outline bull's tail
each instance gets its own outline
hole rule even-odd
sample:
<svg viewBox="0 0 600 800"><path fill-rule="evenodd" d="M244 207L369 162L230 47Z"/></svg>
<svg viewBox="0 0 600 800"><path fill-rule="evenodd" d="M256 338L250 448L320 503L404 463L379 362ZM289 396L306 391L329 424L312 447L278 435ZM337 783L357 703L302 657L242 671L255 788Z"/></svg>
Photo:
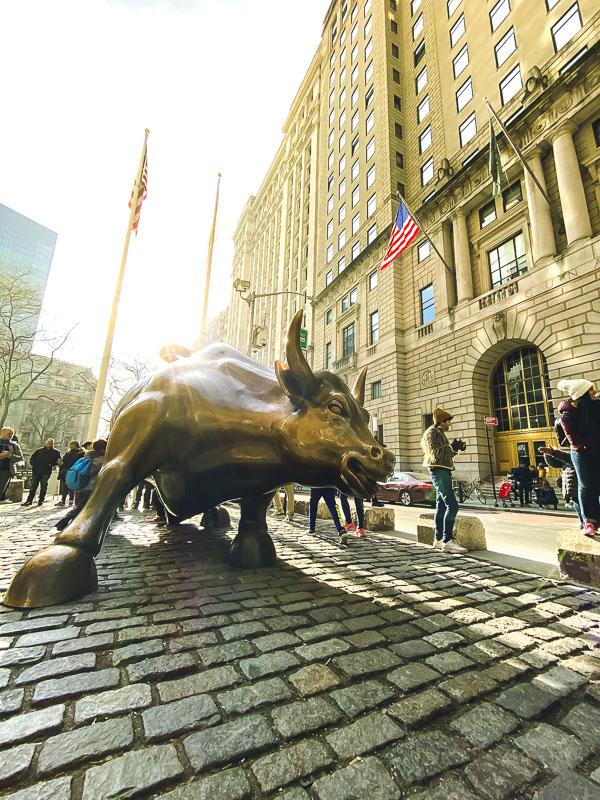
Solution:
<svg viewBox="0 0 600 800"><path fill-rule="evenodd" d="M159 356L165 361L170 363L175 361L182 357L184 358L192 355L193 351L184 346L172 344L162 346L159 350Z"/></svg>

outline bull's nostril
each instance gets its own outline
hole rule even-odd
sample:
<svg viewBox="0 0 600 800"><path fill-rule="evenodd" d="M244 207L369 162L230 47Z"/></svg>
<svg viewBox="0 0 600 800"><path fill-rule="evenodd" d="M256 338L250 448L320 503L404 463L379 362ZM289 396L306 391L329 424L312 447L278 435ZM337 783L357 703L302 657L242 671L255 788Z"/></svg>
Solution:
<svg viewBox="0 0 600 800"><path fill-rule="evenodd" d="M379 447L373 446L371 449L371 457L375 459L380 459L382 456L382 451Z"/></svg>

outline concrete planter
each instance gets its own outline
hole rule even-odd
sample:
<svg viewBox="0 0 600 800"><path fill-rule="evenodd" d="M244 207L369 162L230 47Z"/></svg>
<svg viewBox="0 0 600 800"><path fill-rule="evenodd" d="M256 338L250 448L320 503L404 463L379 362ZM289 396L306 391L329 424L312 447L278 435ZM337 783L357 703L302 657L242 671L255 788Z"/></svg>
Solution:
<svg viewBox="0 0 600 800"><path fill-rule="evenodd" d="M600 541L585 536L578 531L560 531L557 536L557 556L561 578L562 577L600 589Z"/></svg>
<svg viewBox="0 0 600 800"><path fill-rule="evenodd" d="M21 503L23 500L23 491L24 489L23 480L12 478L10 484L7 490L6 497L9 501Z"/></svg>
<svg viewBox="0 0 600 800"><path fill-rule="evenodd" d="M477 517L462 517L458 516L456 520L453 533L453 538L457 543L468 550L483 550L487 549L485 531L482 523ZM421 514L417 526L417 533L418 541L424 544L433 545L434 537L434 514Z"/></svg>

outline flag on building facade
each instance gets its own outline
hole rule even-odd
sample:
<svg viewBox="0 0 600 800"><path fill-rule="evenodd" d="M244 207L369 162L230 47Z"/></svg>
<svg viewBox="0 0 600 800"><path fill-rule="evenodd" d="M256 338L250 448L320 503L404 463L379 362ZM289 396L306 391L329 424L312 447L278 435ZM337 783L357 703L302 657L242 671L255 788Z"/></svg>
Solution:
<svg viewBox="0 0 600 800"><path fill-rule="evenodd" d="M402 199L401 198L390 239L380 270L382 270L390 264L414 239L420 231L420 227L410 215Z"/></svg>
<svg viewBox="0 0 600 800"><path fill-rule="evenodd" d="M489 173L493 178L492 193L493 197L499 197L501 194L501 185L504 178L499 150L492 121L490 118L489 122L490 132L489 159Z"/></svg>
<svg viewBox="0 0 600 800"><path fill-rule="evenodd" d="M135 233L137 235L142 204L147 195L147 149L145 145L144 149L143 164L140 176L140 181L139 186L135 182L128 206L131 209L134 202L135 202L135 212L132 225L132 229Z"/></svg>

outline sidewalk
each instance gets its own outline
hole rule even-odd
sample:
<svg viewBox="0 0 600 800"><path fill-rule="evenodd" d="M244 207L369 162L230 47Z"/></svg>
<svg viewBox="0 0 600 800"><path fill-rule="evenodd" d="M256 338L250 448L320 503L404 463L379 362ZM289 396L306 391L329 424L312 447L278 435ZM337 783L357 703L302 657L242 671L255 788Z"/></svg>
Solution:
<svg viewBox="0 0 600 800"><path fill-rule="evenodd" d="M279 558L275 567L252 571L232 570L223 559L233 531L204 532L191 523L171 529L154 527L138 512L125 512L126 521L114 526L98 559L99 591L65 606L21 612L0 606L0 785L10 800L97 800L137 797L171 800L239 800L243 798L311 800L594 800L600 797L600 661L596 647L600 634L600 595L583 587L542 578L380 534L351 539L348 548L338 546L331 521L317 521L318 536L308 536L303 517L297 523L269 522ZM51 525L61 514L54 508L4 508L0 520L0 582L5 586L23 558L52 541Z"/></svg>

